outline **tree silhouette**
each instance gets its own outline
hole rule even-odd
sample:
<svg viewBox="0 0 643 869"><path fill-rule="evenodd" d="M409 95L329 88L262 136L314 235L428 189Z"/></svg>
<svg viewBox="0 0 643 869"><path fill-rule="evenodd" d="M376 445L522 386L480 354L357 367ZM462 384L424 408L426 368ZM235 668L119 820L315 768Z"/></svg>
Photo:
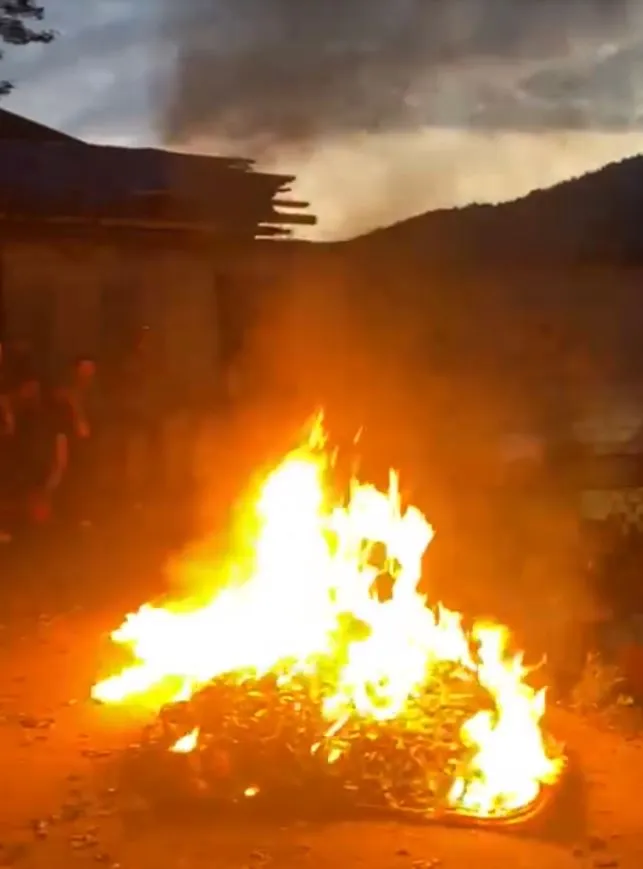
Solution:
<svg viewBox="0 0 643 869"><path fill-rule="evenodd" d="M53 31L38 27L37 23L44 19L44 7L35 4L34 0L0 0L0 44L4 43L13 46L22 46L34 42L48 43L54 39ZM12 82L0 79L0 97L8 94L13 88ZM0 60L3 54L0 50Z"/></svg>

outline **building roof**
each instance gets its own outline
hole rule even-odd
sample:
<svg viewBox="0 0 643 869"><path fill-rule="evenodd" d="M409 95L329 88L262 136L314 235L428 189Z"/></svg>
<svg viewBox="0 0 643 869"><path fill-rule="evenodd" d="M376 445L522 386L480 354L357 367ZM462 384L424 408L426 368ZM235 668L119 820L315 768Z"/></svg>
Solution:
<svg viewBox="0 0 643 869"><path fill-rule="evenodd" d="M135 149L88 144L0 110L0 215L10 220L91 221L158 229L189 228L226 237L243 238L288 236L293 225L313 225L316 219L306 212L308 204L287 199L294 176L270 174L255 171L252 161L236 158L206 157L172 153L149 148Z"/></svg>

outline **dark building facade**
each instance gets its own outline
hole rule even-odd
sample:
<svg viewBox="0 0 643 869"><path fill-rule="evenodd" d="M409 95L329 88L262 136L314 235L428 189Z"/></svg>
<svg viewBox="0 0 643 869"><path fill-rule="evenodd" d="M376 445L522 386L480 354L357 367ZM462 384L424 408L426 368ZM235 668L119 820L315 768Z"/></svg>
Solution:
<svg viewBox="0 0 643 869"><path fill-rule="evenodd" d="M255 172L248 160L193 157L146 149L136 150L89 145L5 112L0 112L0 275L3 339L30 343L43 367L54 374L74 356L88 353L110 361L126 350L137 332L146 328L160 367L177 389L221 376L221 367L240 339L229 333L243 330L243 313L253 293L282 281L302 245L287 240L294 225L314 223L304 204L287 200L291 178Z"/></svg>

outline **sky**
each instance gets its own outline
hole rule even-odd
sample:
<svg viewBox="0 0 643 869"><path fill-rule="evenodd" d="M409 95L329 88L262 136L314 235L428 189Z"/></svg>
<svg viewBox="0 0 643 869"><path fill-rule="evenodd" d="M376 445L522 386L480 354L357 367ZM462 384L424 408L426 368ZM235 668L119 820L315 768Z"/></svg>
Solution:
<svg viewBox="0 0 643 869"><path fill-rule="evenodd" d="M432 209L509 200L643 151L643 4L638 0L83 0L43 0L47 10L46 24L59 33L55 43L8 50L0 68L17 86L2 106L91 141L128 145L158 145L172 149L252 157L262 169L296 174L295 196L309 200L320 221L313 238L347 238Z"/></svg>

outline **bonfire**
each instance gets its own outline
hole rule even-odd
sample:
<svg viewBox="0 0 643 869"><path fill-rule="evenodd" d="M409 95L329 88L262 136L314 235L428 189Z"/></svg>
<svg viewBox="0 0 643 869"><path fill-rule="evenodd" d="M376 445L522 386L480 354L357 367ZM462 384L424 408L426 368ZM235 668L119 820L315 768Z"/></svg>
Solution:
<svg viewBox="0 0 643 869"><path fill-rule="evenodd" d="M144 605L111 634L114 642L129 648L132 664L93 687L93 697L104 704L147 703L159 711L147 738L158 759L183 760L204 794L233 803L264 796L269 802L289 796L294 806L311 799L329 803L405 811L429 817L444 811L477 818L507 818L531 805L562 775L564 754L543 728L546 693L533 687L522 656L512 651L508 629L496 624L476 624L468 630L461 615L427 599L419 590L424 556L435 532L418 508L403 505L397 475L391 471L387 492L353 479L347 494L339 495L333 484L334 460L318 418L309 437L266 476L247 523L244 558L227 558L227 575L235 578L203 599Z"/></svg>

